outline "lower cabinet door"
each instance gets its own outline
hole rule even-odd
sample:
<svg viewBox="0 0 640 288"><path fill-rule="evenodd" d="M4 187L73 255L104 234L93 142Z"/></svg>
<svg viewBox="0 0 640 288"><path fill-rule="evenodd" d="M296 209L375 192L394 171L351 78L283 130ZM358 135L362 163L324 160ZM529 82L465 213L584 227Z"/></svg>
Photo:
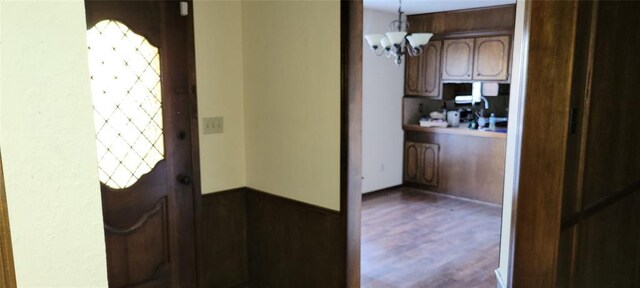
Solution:
<svg viewBox="0 0 640 288"><path fill-rule="evenodd" d="M407 182L412 182L419 183L420 157L422 147L420 143L406 142L405 143L404 171L404 180Z"/></svg>
<svg viewBox="0 0 640 288"><path fill-rule="evenodd" d="M421 143L421 158L419 178L418 182L426 185L433 186L437 187L439 182L439 145L435 144Z"/></svg>
<svg viewBox="0 0 640 288"><path fill-rule="evenodd" d="M438 144L405 142L404 173L404 181L422 184L437 187L439 182L439 150L440 148Z"/></svg>

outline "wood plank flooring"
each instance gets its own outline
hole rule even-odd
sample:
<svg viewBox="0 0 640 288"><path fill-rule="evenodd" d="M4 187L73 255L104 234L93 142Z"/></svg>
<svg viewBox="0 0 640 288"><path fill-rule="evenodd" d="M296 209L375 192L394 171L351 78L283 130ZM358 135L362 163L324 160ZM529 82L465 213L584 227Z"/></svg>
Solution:
<svg viewBox="0 0 640 288"><path fill-rule="evenodd" d="M496 284L494 271L498 266L501 217L501 207L445 197L410 188L400 188L364 196L362 204L362 248L361 279L362 287L373 288L399 287L476 288L495 288Z"/></svg>

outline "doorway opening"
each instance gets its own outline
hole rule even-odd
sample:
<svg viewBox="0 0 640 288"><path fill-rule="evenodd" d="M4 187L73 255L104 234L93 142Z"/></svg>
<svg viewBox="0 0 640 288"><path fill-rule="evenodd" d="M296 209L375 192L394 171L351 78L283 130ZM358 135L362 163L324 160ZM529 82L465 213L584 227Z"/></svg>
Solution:
<svg viewBox="0 0 640 288"><path fill-rule="evenodd" d="M487 1L475 7L445 9L435 12L407 6L408 33L434 33L419 56L403 56L401 65L395 65L393 59L375 56L381 51L371 51L369 43L362 38L362 74L361 203L346 206L361 213L357 221L360 234L360 270L358 282L364 287L495 287L507 271L509 255L500 255L500 251L509 251L511 210L516 142L521 105L520 101L522 36L524 8L517 14L515 1L502 5ZM388 32L389 22L398 18L397 5L392 10L375 1L364 1L360 27L362 35ZM348 275L349 282L353 283L355 276ZM347 263L354 258L350 250Z"/></svg>

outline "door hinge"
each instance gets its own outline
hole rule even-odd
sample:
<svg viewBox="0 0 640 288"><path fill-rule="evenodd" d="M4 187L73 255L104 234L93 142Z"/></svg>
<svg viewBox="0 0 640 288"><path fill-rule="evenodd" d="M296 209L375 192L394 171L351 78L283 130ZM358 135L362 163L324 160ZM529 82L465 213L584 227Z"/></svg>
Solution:
<svg viewBox="0 0 640 288"><path fill-rule="evenodd" d="M189 6L188 2L184 1L181 1L180 4L180 15L183 16L188 16L189 14Z"/></svg>

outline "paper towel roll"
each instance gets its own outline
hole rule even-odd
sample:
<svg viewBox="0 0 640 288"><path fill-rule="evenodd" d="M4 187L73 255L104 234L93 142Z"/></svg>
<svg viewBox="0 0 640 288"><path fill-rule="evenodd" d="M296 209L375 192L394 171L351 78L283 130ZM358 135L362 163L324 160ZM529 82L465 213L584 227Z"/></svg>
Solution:
<svg viewBox="0 0 640 288"><path fill-rule="evenodd" d="M498 95L499 85L498 83L482 83L482 90L481 94L484 96L496 96Z"/></svg>

